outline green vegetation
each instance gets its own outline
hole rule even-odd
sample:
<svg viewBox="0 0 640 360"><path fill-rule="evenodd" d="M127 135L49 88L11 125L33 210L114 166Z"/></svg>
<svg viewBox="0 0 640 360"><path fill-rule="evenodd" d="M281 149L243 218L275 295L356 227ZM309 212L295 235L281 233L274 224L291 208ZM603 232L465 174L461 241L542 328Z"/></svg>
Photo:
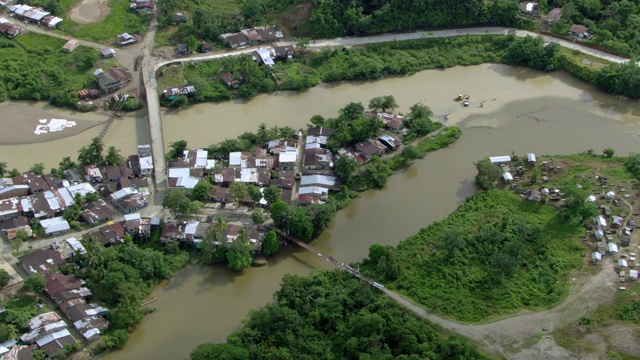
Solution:
<svg viewBox="0 0 640 360"><path fill-rule="evenodd" d="M577 237L585 231L578 223L561 223L555 208L531 202L523 202L518 196L499 190L490 190L469 199L443 221L435 223L402 242L395 248L376 245L371 247L368 259L363 262L361 268L365 273L378 279L387 286L412 298L430 310L463 321L476 322L524 308L535 309L546 307L556 304L567 294L568 288L564 280L570 272L580 266L585 252Z"/></svg>
<svg viewBox="0 0 640 360"><path fill-rule="evenodd" d="M127 32L131 34L143 34L148 28L151 18L151 14L142 14L138 15L129 9L129 0L110 0L109 5L110 9L109 13L102 21L94 23L81 25L71 20L67 19L60 25L60 30L70 35L81 38L94 41L110 40L113 41L117 35Z"/></svg>
<svg viewBox="0 0 640 360"><path fill-rule="evenodd" d="M10 339L16 339L23 333L29 330L28 325L29 320L41 312L36 306L36 303L32 297L25 295L19 295L3 303L4 311L0 313L0 343Z"/></svg>
<svg viewBox="0 0 640 360"><path fill-rule="evenodd" d="M32 33L18 36L12 40L0 39L0 101L13 100L20 100L49 101L52 105L80 110L89 110L79 106L77 92L93 80L93 64L99 59L96 49L80 46L71 53L67 53L62 50L65 40Z"/></svg>
<svg viewBox="0 0 640 360"><path fill-rule="evenodd" d="M0 288L4 287L5 286L10 282L11 278L11 277L7 271L3 269L0 269Z"/></svg>
<svg viewBox="0 0 640 360"><path fill-rule="evenodd" d="M483 355L461 339L451 335L439 333L435 328L403 309L369 285L344 272L337 271L317 271L306 277L287 275L283 278L281 289L275 293L275 302L251 313L240 329L228 337L227 344L202 344L191 353L191 360L220 359L416 359L486 359Z"/></svg>
<svg viewBox="0 0 640 360"><path fill-rule="evenodd" d="M569 0L562 3L563 17L553 25L553 32L560 35L565 35L572 24L583 24L589 28L589 32L597 35L589 42L593 44L627 56L636 56L640 50L637 37L640 30L638 19L640 15L640 6L632 1L615 1L611 2ZM554 2L555 7L561 5Z"/></svg>

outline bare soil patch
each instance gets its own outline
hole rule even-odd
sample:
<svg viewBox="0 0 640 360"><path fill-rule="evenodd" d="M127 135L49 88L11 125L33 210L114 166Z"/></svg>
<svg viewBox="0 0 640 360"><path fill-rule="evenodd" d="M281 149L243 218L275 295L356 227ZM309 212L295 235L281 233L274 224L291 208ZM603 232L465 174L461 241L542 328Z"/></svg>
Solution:
<svg viewBox="0 0 640 360"><path fill-rule="evenodd" d="M86 24L99 22L107 16L110 13L109 0L82 0L74 5L68 13L68 18L80 24Z"/></svg>
<svg viewBox="0 0 640 360"><path fill-rule="evenodd" d="M36 143L60 139L76 135L81 133L95 126L99 126L104 123L99 121L82 120L69 117L65 115L51 113L35 106L26 106L23 104L9 104L1 106L2 116L0 123L3 131L0 131L0 145L10 145ZM59 118L76 121L77 125L57 132L35 135L34 132L39 119L51 119L54 118Z"/></svg>

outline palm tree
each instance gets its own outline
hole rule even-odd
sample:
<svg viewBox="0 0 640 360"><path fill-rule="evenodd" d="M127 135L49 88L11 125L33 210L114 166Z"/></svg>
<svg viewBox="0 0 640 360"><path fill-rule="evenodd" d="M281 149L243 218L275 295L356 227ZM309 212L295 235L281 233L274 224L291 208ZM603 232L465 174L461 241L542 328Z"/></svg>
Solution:
<svg viewBox="0 0 640 360"><path fill-rule="evenodd" d="M257 136L260 142L263 143L267 141L269 137L269 132L266 124L265 123L261 123L258 128L257 132Z"/></svg>
<svg viewBox="0 0 640 360"><path fill-rule="evenodd" d="M272 138L277 138L279 134L280 129L279 126L275 125L269 129L269 137Z"/></svg>

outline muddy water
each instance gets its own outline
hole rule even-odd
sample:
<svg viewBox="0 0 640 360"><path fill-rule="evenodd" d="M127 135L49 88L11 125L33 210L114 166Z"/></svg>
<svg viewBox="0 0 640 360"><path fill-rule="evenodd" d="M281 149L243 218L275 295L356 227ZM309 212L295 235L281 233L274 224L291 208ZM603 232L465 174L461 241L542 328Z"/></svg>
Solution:
<svg viewBox="0 0 640 360"><path fill-rule="evenodd" d="M367 102L370 97L393 94L403 110L421 100L433 108L436 117L463 128L463 137L452 147L433 153L410 168L390 178L384 190L367 192L338 214L328 230L312 244L320 250L346 262L357 261L367 255L368 247L373 243L395 244L432 222L443 218L475 191L472 180L474 175L473 162L484 156L531 152L546 154L573 153L589 149L599 152L606 147L611 147L621 154L638 151L640 128L640 106L636 103L605 95L563 74L546 75L529 70L496 65L482 65L472 67L423 72L407 78L396 78L373 82L318 87L305 93L260 96L248 102L201 105L164 117L165 142L187 138L191 146L205 146L245 131L254 131L262 121L270 125L304 127L311 115L333 116L347 101ZM124 350L108 355L106 359L185 359L194 347L203 342L222 342L239 325L250 309L259 307L270 301L284 274L307 274L311 269L328 267L316 255L288 247L263 268L252 268L237 276L222 267L190 267L178 273L176 277L159 285L152 295L159 299L152 305L158 310L148 316L134 333ZM472 94L472 105L464 109L451 99L459 93Z"/></svg>
<svg viewBox="0 0 640 360"><path fill-rule="evenodd" d="M0 103L0 113L11 109L11 119L5 119L0 116L0 122L3 126L3 131L10 131L20 141L32 143L13 145L0 145L0 161L7 163L9 169L16 168L21 171L26 171L32 164L40 162L44 163L46 169L55 168L63 157L70 156L74 161L77 157L77 150L90 143L91 139L99 135L109 116L75 112L54 108L45 103L20 102ZM137 144L145 144L150 142L147 117L134 118L130 117L123 117L115 120L103 139L106 147L115 146L124 156L135 153ZM43 135L33 135L37 119L44 119L59 118L77 121L80 127L89 129L78 133L75 128L66 129L58 133ZM46 141L49 135L53 135L55 139Z"/></svg>

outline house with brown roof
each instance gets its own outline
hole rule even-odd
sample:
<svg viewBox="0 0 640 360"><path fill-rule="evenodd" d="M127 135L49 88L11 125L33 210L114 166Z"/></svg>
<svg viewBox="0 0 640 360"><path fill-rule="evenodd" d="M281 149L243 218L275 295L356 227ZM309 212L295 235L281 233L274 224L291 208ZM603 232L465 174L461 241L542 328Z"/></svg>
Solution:
<svg viewBox="0 0 640 360"><path fill-rule="evenodd" d="M18 264L23 267L28 274L38 273L43 274L51 273L57 266L63 264L64 261L59 253L51 247L37 250L18 257Z"/></svg>
<svg viewBox="0 0 640 360"><path fill-rule="evenodd" d="M20 27L17 26L6 21L7 22L0 22L0 33L4 34L7 38L11 39L15 37L20 34L21 30Z"/></svg>
<svg viewBox="0 0 640 360"><path fill-rule="evenodd" d="M66 328L65 329L49 334L48 334L42 338L37 340L36 343L40 349L44 351L48 357L52 358L57 356L63 353L66 345L75 345L77 341Z"/></svg>
<svg viewBox="0 0 640 360"><path fill-rule="evenodd" d="M239 32L240 33L230 33L222 34L219 36L223 39L222 40L227 42L231 48L235 49L249 44L249 40L247 38L243 33Z"/></svg>
<svg viewBox="0 0 640 360"><path fill-rule="evenodd" d="M247 41L249 45L253 45L261 41L261 37L255 29L243 29L240 31L247 39Z"/></svg>
<svg viewBox="0 0 640 360"><path fill-rule="evenodd" d="M552 24L559 20L562 16L562 8L553 8L545 17L545 22L551 25Z"/></svg>
<svg viewBox="0 0 640 360"><path fill-rule="evenodd" d="M577 37L582 38L590 39L592 36L589 31L589 29L587 26L579 24L573 24L570 28L568 32L569 35L572 35Z"/></svg>
<svg viewBox="0 0 640 360"><path fill-rule="evenodd" d="M271 179L270 184L280 188L288 189L292 189L295 184L295 171L278 171L278 178L274 179Z"/></svg>
<svg viewBox="0 0 640 360"><path fill-rule="evenodd" d="M94 72L94 76L99 87L103 93L110 93L115 91L125 86L131 79L131 75L126 69L122 69L114 67L106 71L99 69Z"/></svg>
<svg viewBox="0 0 640 360"><path fill-rule="evenodd" d="M123 236L127 234L124 221L120 221L112 224L106 225L99 228L89 233L85 234L84 238L87 239L90 237L92 237L97 241L107 246L115 244L123 243Z"/></svg>
<svg viewBox="0 0 640 360"><path fill-rule="evenodd" d="M385 128L396 132L400 130L404 125L404 121L403 117L392 113L378 112L368 112L365 116L373 116L377 117L385 124Z"/></svg>
<svg viewBox="0 0 640 360"><path fill-rule="evenodd" d="M304 153L303 164L303 168L309 170L314 170L329 169L333 168L333 157L331 151L327 149L321 148L315 148L313 149L305 149Z"/></svg>
<svg viewBox="0 0 640 360"><path fill-rule="evenodd" d="M12 178L13 184L21 184L29 186L29 194L35 194L52 189L46 182L43 177L32 172L28 172L16 177Z"/></svg>
<svg viewBox="0 0 640 360"><path fill-rule="evenodd" d="M52 273L50 274L45 274L44 277L46 281L45 289L45 293L50 297L62 291L67 291L82 288L85 284L85 282L73 275L65 275L61 273Z"/></svg>
<svg viewBox="0 0 640 360"><path fill-rule="evenodd" d="M223 187L215 185L209 190L209 196L210 200L214 202L229 203L233 202L233 199L229 193L230 188L226 187Z"/></svg>
<svg viewBox="0 0 640 360"><path fill-rule="evenodd" d="M355 148L364 155L368 158L374 155L381 156L386 153L386 147L380 142L376 139L368 139L356 144Z"/></svg>
<svg viewBox="0 0 640 360"><path fill-rule="evenodd" d="M63 46L63 51L71 53L69 52L71 52L75 50L80 44L79 40L71 39L70 38Z"/></svg>
<svg viewBox="0 0 640 360"><path fill-rule="evenodd" d="M8 240L12 240L16 238L17 231L21 229L25 231L29 237L33 236L32 230L29 224L29 220L25 217L16 217L0 222L0 231L4 237Z"/></svg>
<svg viewBox="0 0 640 360"><path fill-rule="evenodd" d="M270 25L268 26L260 26L254 27L255 31L257 32L260 37L260 41L264 43L267 42L273 42L281 40L284 37L281 31L276 31L275 26Z"/></svg>
<svg viewBox="0 0 640 360"><path fill-rule="evenodd" d="M235 79L231 73L229 72L222 72L218 75L220 78L228 87L233 88L237 88L239 84L239 80Z"/></svg>
<svg viewBox="0 0 640 360"><path fill-rule="evenodd" d="M273 49L274 58L277 60L283 60L292 59L294 54L294 46L292 45L288 45L284 46L274 46Z"/></svg>
<svg viewBox="0 0 640 360"><path fill-rule="evenodd" d="M213 44L208 42L206 42L201 44L200 45L200 49L202 53L206 53L212 51L213 47Z"/></svg>
<svg viewBox="0 0 640 360"><path fill-rule="evenodd" d="M93 226L99 225L115 218L118 213L114 208L103 200L99 199L98 201L90 202L83 205L82 217L84 221Z"/></svg>

